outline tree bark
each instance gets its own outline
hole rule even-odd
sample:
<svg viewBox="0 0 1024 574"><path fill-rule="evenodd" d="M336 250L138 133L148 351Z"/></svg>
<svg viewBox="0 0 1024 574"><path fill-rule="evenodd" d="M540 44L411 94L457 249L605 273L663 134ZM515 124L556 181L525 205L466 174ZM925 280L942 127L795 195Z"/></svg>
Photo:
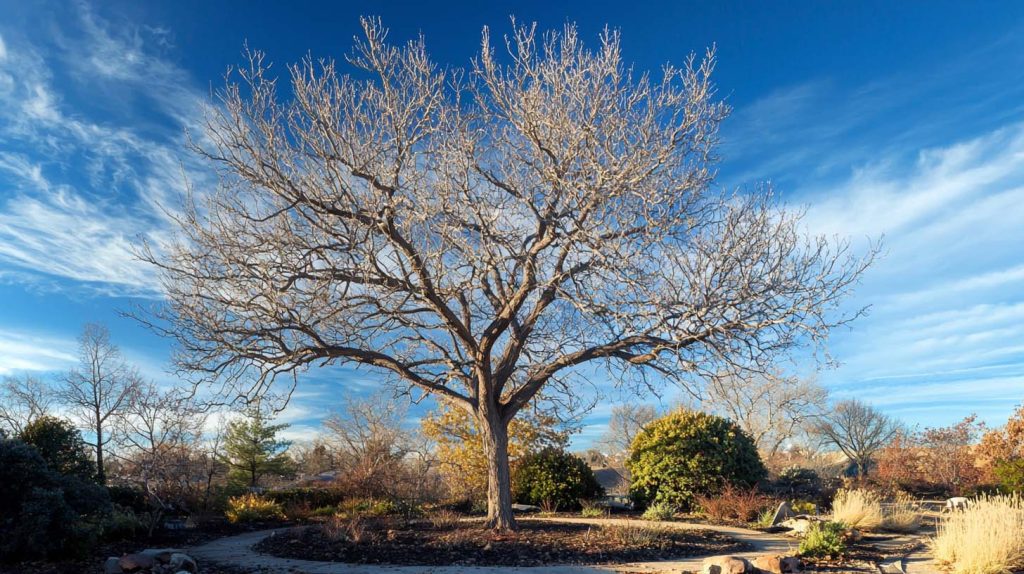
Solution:
<svg viewBox="0 0 1024 574"><path fill-rule="evenodd" d="M484 407L478 414L482 436L488 462L487 526L495 530L514 530L516 526L512 508L510 468L508 446L508 426L495 408Z"/></svg>
<svg viewBox="0 0 1024 574"><path fill-rule="evenodd" d="M96 480L101 485L106 485L106 477L104 467L103 440L103 426L98 424L96 428L96 449L97 469Z"/></svg>

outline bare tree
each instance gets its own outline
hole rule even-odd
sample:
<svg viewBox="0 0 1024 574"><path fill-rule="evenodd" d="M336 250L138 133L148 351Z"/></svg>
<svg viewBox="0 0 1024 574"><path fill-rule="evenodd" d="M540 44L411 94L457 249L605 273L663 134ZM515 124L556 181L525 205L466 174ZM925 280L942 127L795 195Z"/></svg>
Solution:
<svg viewBox="0 0 1024 574"><path fill-rule="evenodd" d="M729 373L712 378L707 387L703 406L732 420L752 436L764 458L773 458L785 444L810 428L825 411L828 398L828 392L813 380L806 379L769 372L770 373L739 374Z"/></svg>
<svg viewBox="0 0 1024 574"><path fill-rule="evenodd" d="M124 471L141 486L153 510L149 527L150 535L155 526L162 520L164 512L175 507L181 507L197 485L193 484L192 475L195 449L201 437L205 416L192 399L173 389L162 390L153 383L149 382L134 386L115 430Z"/></svg>
<svg viewBox="0 0 1024 574"><path fill-rule="evenodd" d="M594 362L637 388L741 363L760 367L805 342L821 344L831 327L854 318L833 311L869 261L852 255L847 245L802 235L800 214L779 209L768 189L730 195L712 191L718 126L727 113L710 80L715 57L663 69L660 77L634 73L621 59L618 33L605 32L596 51L585 49L573 25L538 38L533 27L516 27L501 61L485 28L481 52L467 72L433 64L421 39L392 47L379 21L363 20L365 36L348 59L360 73L339 76L333 62L306 61L290 68L289 100L282 99L260 52L218 94L220 104L209 108L204 139L194 147L220 169L222 186L191 198L182 209L179 240L161 252L149 247L141 256L162 268L168 306L148 323L165 326L181 347L180 366L221 383L226 393L263 394L278 375L322 364L361 364L465 410L479 421L489 461L488 524L499 529L513 528L507 425L542 389L574 395ZM249 369L260 370L259 385L245 385Z"/></svg>
<svg viewBox="0 0 1024 574"><path fill-rule="evenodd" d="M856 465L858 476L866 476L873 456L881 449L887 445L900 430L899 422L868 405L855 399L849 399L835 404L827 415L820 420L815 429L824 439L838 448Z"/></svg>
<svg viewBox="0 0 1024 574"><path fill-rule="evenodd" d="M141 382L136 370L126 363L118 347L111 342L108 329L101 324L86 324L79 338L79 367L70 371L64 379L64 385L60 392L61 399L70 409L71 413L83 427L91 431L86 435L87 443L96 451L97 479L103 485L106 481L104 466L104 448L112 440L111 423L116 422L123 414L134 391Z"/></svg>
<svg viewBox="0 0 1024 574"><path fill-rule="evenodd" d="M27 426L37 419L49 413L56 398L52 389L41 379L27 375L5 377L0 389L0 423L13 435L17 435Z"/></svg>
<svg viewBox="0 0 1024 574"><path fill-rule="evenodd" d="M418 450L414 433L402 427L407 409L398 402L383 394L361 399L348 398L341 412L335 413L322 422L328 432L327 439L335 448L341 473L352 488L364 489L361 495L376 496L391 494L395 479L400 475L406 456Z"/></svg>
<svg viewBox="0 0 1024 574"><path fill-rule="evenodd" d="M631 448L634 439L645 426L657 418L658 414L657 409L651 405L624 404L613 407L606 431L600 442L610 453L614 457L627 453Z"/></svg>

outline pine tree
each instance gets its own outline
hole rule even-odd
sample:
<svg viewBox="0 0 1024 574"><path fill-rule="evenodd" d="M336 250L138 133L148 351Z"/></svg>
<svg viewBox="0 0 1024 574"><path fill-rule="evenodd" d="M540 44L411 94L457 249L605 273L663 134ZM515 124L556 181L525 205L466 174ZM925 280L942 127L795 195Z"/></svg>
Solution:
<svg viewBox="0 0 1024 574"><path fill-rule="evenodd" d="M277 439L277 434L291 425L285 424L269 424L269 420L257 406L246 410L243 417L229 422L224 444L225 454L219 458L230 468L229 481L245 484L252 488L258 487L261 479L267 475L288 475L294 471L294 464L287 452L292 442Z"/></svg>

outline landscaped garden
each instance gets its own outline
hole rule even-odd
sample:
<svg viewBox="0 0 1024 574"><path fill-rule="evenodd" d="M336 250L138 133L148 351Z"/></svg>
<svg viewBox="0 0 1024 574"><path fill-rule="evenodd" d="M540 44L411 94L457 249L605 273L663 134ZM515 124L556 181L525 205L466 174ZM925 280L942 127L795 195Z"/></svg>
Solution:
<svg viewBox="0 0 1024 574"><path fill-rule="evenodd" d="M478 52L465 69L433 63L423 37L392 44L382 20L364 17L345 72L309 56L279 77L264 53L249 49L205 107L189 149L210 172L160 219L167 231L132 251L152 276L155 296L118 315L158 334L174 351L166 377L121 350L105 324L86 324L76 354L51 352L66 368L43 379L25 369L1 365L0 454L0 573L204 574L409 566L419 573L481 567L726 574L837 572L1000 574L1024 571L1024 408L989 427L972 414L948 426L912 426L870 402L835 393L816 378L834 365L827 343L829 332L860 320L867 308L844 303L881 253L877 244L807 234L806 211L783 205L768 185L726 193L717 182L720 128L731 111L712 80L718 57L714 48L654 74L632 72L618 33L606 29L589 48L573 23L547 33L515 21L500 43L484 27ZM37 83L28 115L62 118ZM46 182L38 170L0 153L0 167ZM286 410L299 397L309 402L299 418ZM0 66L0 96L15 82Z"/></svg>

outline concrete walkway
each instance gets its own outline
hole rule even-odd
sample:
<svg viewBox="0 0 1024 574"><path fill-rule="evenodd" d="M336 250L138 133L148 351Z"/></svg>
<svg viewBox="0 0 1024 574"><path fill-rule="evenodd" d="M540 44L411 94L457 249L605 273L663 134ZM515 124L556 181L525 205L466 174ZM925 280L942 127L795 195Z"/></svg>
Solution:
<svg viewBox="0 0 1024 574"><path fill-rule="evenodd" d="M479 566L394 566L353 564L281 558L255 552L252 547L264 538L287 528L254 532L220 539L185 550L200 562L213 562L242 568L255 572L274 574L293 573L300 574L500 574L540 572L555 574L607 574L611 572L647 572L651 573L691 571L699 571L705 556L676 560L589 566L571 565L555 565L539 567ZM747 558L762 554L783 554L795 552L796 544L793 539L741 528L677 522L651 522L625 519L541 518L523 517L521 521L531 520L601 525L648 525L679 529L716 531L726 534L739 541L749 544L754 550L736 554Z"/></svg>

